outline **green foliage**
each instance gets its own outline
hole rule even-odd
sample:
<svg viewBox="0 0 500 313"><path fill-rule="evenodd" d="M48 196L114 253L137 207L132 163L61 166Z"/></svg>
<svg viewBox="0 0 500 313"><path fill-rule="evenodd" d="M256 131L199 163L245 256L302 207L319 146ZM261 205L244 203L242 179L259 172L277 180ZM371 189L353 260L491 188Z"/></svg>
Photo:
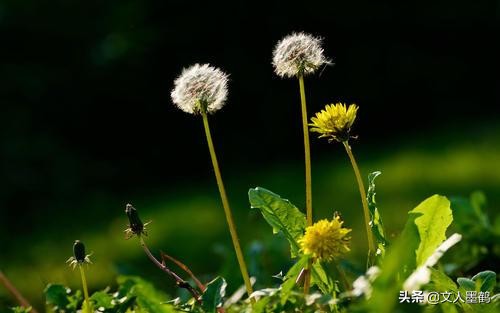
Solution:
<svg viewBox="0 0 500 313"><path fill-rule="evenodd" d="M257 208L261 210L263 216L273 229L274 234L281 233L286 237L290 244L292 258L297 257L300 253L300 248L297 242L304 233L306 225L306 219L303 213L298 210L294 205L287 200L283 199L278 195L264 188L259 187L249 190L249 200L252 208ZM335 290L335 285L332 279L326 272L320 263L315 262L311 269L311 282L317 285L324 294L332 294ZM292 268L295 274L297 268ZM304 256L301 262L297 263L303 263Z"/></svg>
<svg viewBox="0 0 500 313"><path fill-rule="evenodd" d="M12 308L11 309L12 313L29 313L33 310L32 309L31 307L26 308L24 307L14 307Z"/></svg>
<svg viewBox="0 0 500 313"><path fill-rule="evenodd" d="M209 283L207 284L207 288L202 297L202 307L205 312L211 313L215 313L218 307L222 306L224 295L225 297L225 292L227 284L225 280L221 277L217 277Z"/></svg>
<svg viewBox="0 0 500 313"><path fill-rule="evenodd" d="M367 200L370 213L370 222L371 228L377 244L377 249L376 258L379 264L385 255L385 251L387 243L383 223L380 214L376 205L375 194L376 196L375 187L375 179L382 173L379 171L375 171L377 172L370 173L368 177L368 183Z"/></svg>
<svg viewBox="0 0 500 313"><path fill-rule="evenodd" d="M404 281L416 268L424 263L427 259L445 239L445 232L452 220L450 205L448 200L444 196L434 195L421 202L417 207L408 212L408 219L401 235L387 251L387 255L382 266L382 272L373 284L373 295L364 308L373 307L381 308L379 312L385 312L390 313L397 304L397 294L402 289L402 285Z"/></svg>
<svg viewBox="0 0 500 313"><path fill-rule="evenodd" d="M281 232L290 243L291 255L294 257L298 256L300 252L300 248L297 241L304 233L306 225L306 219L303 213L291 203L287 200L282 198L278 195L266 189L259 187L249 190L249 200L252 208L259 208L264 218L272 227L275 234Z"/></svg>
<svg viewBox="0 0 500 313"><path fill-rule="evenodd" d="M454 218L453 228L462 234L464 238L463 243L449 257L454 260L450 265L452 271L463 271L476 272L481 269L476 267L480 264L486 264L490 266L500 263L500 216L498 214L494 224L490 224L490 219L485 211L487 203L485 196L482 192L473 192L469 198L459 197L452 197L451 202Z"/></svg>
<svg viewBox="0 0 500 313"><path fill-rule="evenodd" d="M45 292L46 303L52 307L53 312L67 311L69 312L74 311L81 305L83 301L83 297L81 291L78 289L75 293L71 293L71 289L59 284L50 284L46 287Z"/></svg>
<svg viewBox="0 0 500 313"><path fill-rule="evenodd" d="M169 299L166 295L154 288L153 285L138 277L128 276L120 276L117 280L119 286L117 292L111 292L109 288L101 291L97 291L91 295L90 300L93 306L100 312L111 313L131 312L140 313L152 312L165 313L175 312L173 305L164 303ZM48 312L75 313L80 310L83 303L81 292L77 290L74 294L69 288L55 284L49 284L45 290L45 294Z"/></svg>
<svg viewBox="0 0 500 313"><path fill-rule="evenodd" d="M463 277L458 277L457 281L460 287L464 291L492 292L496 284L496 273L492 271L483 271L471 277L471 279Z"/></svg>
<svg viewBox="0 0 500 313"><path fill-rule="evenodd" d="M413 213L417 214L421 213L423 214L415 219L415 223L417 227L420 238L420 243L416 252L416 260L417 266L423 265L427 259L446 238L445 234L448 227L452 223L453 218L449 200L446 197L435 195L424 201L409 213Z"/></svg>

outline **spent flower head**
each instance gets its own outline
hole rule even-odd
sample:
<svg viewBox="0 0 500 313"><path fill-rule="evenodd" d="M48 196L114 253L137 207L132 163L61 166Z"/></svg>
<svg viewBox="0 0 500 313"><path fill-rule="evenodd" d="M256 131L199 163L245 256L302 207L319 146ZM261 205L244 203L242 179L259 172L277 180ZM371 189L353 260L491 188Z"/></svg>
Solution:
<svg viewBox="0 0 500 313"><path fill-rule="evenodd" d="M91 254L86 255L85 250L85 245L79 240L75 240L74 244L73 245L73 256L69 258L66 262L67 263L74 269L77 265L81 265L87 263L87 264L91 264L92 263L90 259Z"/></svg>
<svg viewBox="0 0 500 313"><path fill-rule="evenodd" d="M354 104L347 106L341 102L336 104L326 105L324 109L319 112L313 117L311 118L310 129L311 132L316 132L320 134L319 138L325 137L329 138L329 141L333 141L344 142L349 140L351 128L356 118L358 106Z"/></svg>
<svg viewBox="0 0 500 313"><path fill-rule="evenodd" d="M148 236L147 235L146 226L150 224L152 222L148 222L144 224L143 223L139 217L137 210L130 204L128 204L127 203L125 212L128 218L129 222L129 226L125 231L125 235L126 239L129 239L135 235L139 236L144 235Z"/></svg>
<svg viewBox="0 0 500 313"><path fill-rule="evenodd" d="M324 51L322 47L322 39L302 32L298 33L294 33L287 36L277 43L273 52L273 63L276 74L282 77L293 77L301 74L305 75L313 73L324 64L330 64L331 62L324 55Z"/></svg>
<svg viewBox="0 0 500 313"><path fill-rule="evenodd" d="M350 251L349 247L351 238L347 235L351 232L351 229L341 227L343 223L339 216L335 216L333 220L330 221L326 219L320 220L311 226L307 227L304 236L299 241L302 252L307 255L310 255L316 259L327 262L340 257Z"/></svg>
<svg viewBox="0 0 500 313"><path fill-rule="evenodd" d="M219 69L208 64L195 64L188 68L183 69L182 73L174 82L174 88L171 93L171 97L174 104L183 111L191 114L212 113L222 108L227 98L228 92L227 85L228 79L228 75Z"/></svg>

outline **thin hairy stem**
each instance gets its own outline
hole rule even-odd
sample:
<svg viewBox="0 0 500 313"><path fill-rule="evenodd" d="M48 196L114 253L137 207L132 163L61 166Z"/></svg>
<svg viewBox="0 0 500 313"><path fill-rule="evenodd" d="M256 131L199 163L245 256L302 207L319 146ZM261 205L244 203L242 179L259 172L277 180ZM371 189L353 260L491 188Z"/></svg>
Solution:
<svg viewBox="0 0 500 313"><path fill-rule="evenodd" d="M372 263L373 254L375 253L375 243L373 234L371 230L370 223L370 215L368 205L367 198L364 185L358 166L351 149L347 141L344 141L343 144L348 155L354 171L358 185L362 203L366 230L368 242L369 251L368 252L369 257L368 258L368 265L371 265Z"/></svg>
<svg viewBox="0 0 500 313"><path fill-rule="evenodd" d="M165 264L159 262L153 255L150 251L145 242L142 236L140 236L140 243L143 249L148 257L156 266L175 280L177 286L185 289L190 292L194 299L199 303L201 303L200 295L189 283L184 280L174 272L168 268Z"/></svg>
<svg viewBox="0 0 500 313"><path fill-rule="evenodd" d="M207 115L206 113L202 113L204 128L207 141L218 187L224 210L230 233L236 254L240 269L248 295L250 296L253 291L252 285L248 273L247 268L239 242L236 228L233 220L232 213L226 193L223 182L211 134Z"/></svg>
<svg viewBox="0 0 500 313"><path fill-rule="evenodd" d="M84 295L84 299L87 313L92 313L91 305L90 303L88 290L85 272L84 269L84 267L80 264L78 265L81 276L82 284Z"/></svg>
<svg viewBox="0 0 500 313"><path fill-rule="evenodd" d="M32 308L31 311L33 313L38 313L22 295L15 287L9 279L4 275L2 271L0 271L0 283L9 291L19 304L21 306L25 308Z"/></svg>

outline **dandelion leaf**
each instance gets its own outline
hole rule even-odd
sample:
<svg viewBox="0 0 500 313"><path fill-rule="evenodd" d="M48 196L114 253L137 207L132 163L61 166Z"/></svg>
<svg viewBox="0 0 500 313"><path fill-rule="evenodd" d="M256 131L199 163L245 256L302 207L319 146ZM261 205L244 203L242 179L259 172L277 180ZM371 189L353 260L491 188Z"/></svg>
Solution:
<svg viewBox="0 0 500 313"><path fill-rule="evenodd" d="M292 257L296 257L299 253L300 248L297 241L303 234L306 226L306 219L303 213L289 201L270 191L260 187L249 190L249 200L252 208L256 208L260 210L264 218L273 229L274 234L281 232L290 243Z"/></svg>
<svg viewBox="0 0 500 313"><path fill-rule="evenodd" d="M375 196L376 195L375 188L375 179L381 174L380 170L372 173L368 177L368 186L367 197L368 205L370 213L370 223L372 232L376 240L377 247L376 256L378 263L384 258L387 242L381 217L376 205Z"/></svg>
<svg viewBox="0 0 500 313"><path fill-rule="evenodd" d="M420 243L416 251L416 267L423 265L427 259L446 238L445 232L453 220L452 213L450 206L450 202L445 196L435 195L428 198L421 203L409 213L419 214L423 214L417 217L416 217L414 222L417 227L420 239Z"/></svg>

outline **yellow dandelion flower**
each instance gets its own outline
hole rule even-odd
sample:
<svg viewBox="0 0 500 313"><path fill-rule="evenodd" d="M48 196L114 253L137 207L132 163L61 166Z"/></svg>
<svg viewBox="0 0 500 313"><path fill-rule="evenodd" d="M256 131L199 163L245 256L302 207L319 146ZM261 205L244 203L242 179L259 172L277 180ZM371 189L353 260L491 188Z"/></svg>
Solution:
<svg viewBox="0 0 500 313"><path fill-rule="evenodd" d="M321 220L306 228L305 234L299 241L302 252L313 257L323 261L330 261L338 258L350 251L349 247L351 238L347 235L351 232L351 229L341 227L343 223L339 216L335 216L333 220L330 221L326 219Z"/></svg>
<svg viewBox="0 0 500 313"><path fill-rule="evenodd" d="M346 142L350 137L350 131L356 117L358 106L354 104L352 104L347 107L342 103L326 105L324 110L322 110L316 114L316 116L311 118L310 131L320 133L320 138L328 136L330 141L335 140L339 142Z"/></svg>

